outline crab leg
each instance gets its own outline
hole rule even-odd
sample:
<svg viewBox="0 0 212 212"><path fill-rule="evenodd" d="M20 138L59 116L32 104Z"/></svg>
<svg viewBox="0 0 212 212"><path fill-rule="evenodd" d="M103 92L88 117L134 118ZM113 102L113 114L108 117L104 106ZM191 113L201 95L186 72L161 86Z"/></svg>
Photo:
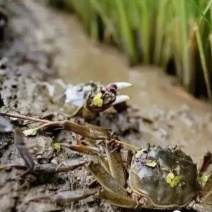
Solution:
<svg viewBox="0 0 212 212"><path fill-rule="evenodd" d="M206 170L207 170L210 165L211 163L212 165L212 153L211 152L207 152L204 156L202 164L199 172L199 176L201 177Z"/></svg>
<svg viewBox="0 0 212 212"><path fill-rule="evenodd" d="M206 172L208 168L212 163L212 154L211 152L207 152L204 157L203 160L203 162L199 172L199 176L201 177L202 176L204 172ZM212 191L212 173L211 173L203 189L203 194L207 194L211 189Z"/></svg>
<svg viewBox="0 0 212 212"><path fill-rule="evenodd" d="M212 173L210 173L209 177L206 182L204 187L203 188L202 193L203 195L202 200L202 204L203 204L205 209L208 208L210 208L210 211L212 211ZM212 154L211 152L207 152L204 157L202 165L200 169L199 176L202 176L203 174L208 168L212 163Z"/></svg>
<svg viewBox="0 0 212 212"><path fill-rule="evenodd" d="M91 124L87 124L84 126L68 121L64 121L60 124L65 130L69 130L82 136L85 138L96 141L97 140L108 140L112 138L112 135L110 129L108 129L97 126ZM126 146L131 149L134 150L140 149L139 148L135 146L119 140L114 140L114 142L121 144L124 146Z"/></svg>
<svg viewBox="0 0 212 212"><path fill-rule="evenodd" d="M120 195L119 193L111 192L107 190L103 190L99 192L97 196L98 196L98 198L102 199L108 202L113 205L120 207L127 208L137 208L139 205L139 203L138 203L132 199L131 199L126 196Z"/></svg>
<svg viewBox="0 0 212 212"><path fill-rule="evenodd" d="M207 205L209 206L209 204L212 210L212 173L211 173L203 189L203 193L205 194L203 198L203 200L206 204Z"/></svg>
<svg viewBox="0 0 212 212"><path fill-rule="evenodd" d="M110 168L108 162L105 158L105 157L100 155L99 154L98 159L100 162L100 163L105 170L109 173L110 173Z"/></svg>
<svg viewBox="0 0 212 212"><path fill-rule="evenodd" d="M110 131L107 129L106 129L89 124L88 126L84 126L68 121L63 121L61 125L65 128L64 129L72 131L86 138L94 140L99 140L106 139L111 137Z"/></svg>
<svg viewBox="0 0 212 212"><path fill-rule="evenodd" d="M127 193L124 187L115 180L100 164L96 164L92 162L90 162L87 168L93 175L96 179L105 189L110 191L111 192L116 192L122 195L126 196L127 194Z"/></svg>
<svg viewBox="0 0 212 212"><path fill-rule="evenodd" d="M122 160L120 149L121 149L121 145L112 140L112 141L106 143L106 149L109 166L111 175L123 186L125 186L126 182L125 176L125 172Z"/></svg>
<svg viewBox="0 0 212 212"><path fill-rule="evenodd" d="M211 173L203 189L203 196L204 194L203 198L203 202L206 204L206 208L208 204L208 207L210 207L212 211L212 173Z"/></svg>
<svg viewBox="0 0 212 212"><path fill-rule="evenodd" d="M115 179L99 164L95 164L92 162L88 165L88 169L99 183L103 186L104 189L97 194L97 197L103 199L108 202L114 205L127 208L136 208L138 205L138 203L131 199L127 196L127 192L123 186Z"/></svg>
<svg viewBox="0 0 212 212"><path fill-rule="evenodd" d="M42 130L46 128L55 127L63 128L63 129L71 131L80 135L86 138L94 140L100 140L104 139L109 138L111 137L110 132L108 129L101 128L93 125L85 126L72 122L65 120L67 121L61 121L51 122L44 124L39 127L28 130L26 130L24 134L26 135L30 135L31 132L36 131L36 132ZM30 132L29 134L27 133Z"/></svg>

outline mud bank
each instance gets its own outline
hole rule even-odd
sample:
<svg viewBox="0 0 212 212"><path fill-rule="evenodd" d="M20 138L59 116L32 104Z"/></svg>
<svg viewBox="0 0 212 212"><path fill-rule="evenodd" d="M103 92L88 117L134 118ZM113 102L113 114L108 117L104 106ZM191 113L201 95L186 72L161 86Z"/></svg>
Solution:
<svg viewBox="0 0 212 212"><path fill-rule="evenodd" d="M94 43L86 37L80 25L75 16L62 14L32 0L22 0L7 3L6 10L10 18L5 42L0 51L1 58L7 58L7 62L1 69L2 80L1 93L5 106L1 108L3 112L19 113L32 116L41 117L51 114L52 120L62 120L69 117L59 111L57 106L51 103L41 82L50 81L55 78L61 77L68 83L75 83L93 80L105 83L117 81L130 81L135 86L125 92L133 97L129 102L130 108L125 112L117 115L112 109L101 115L97 122L102 126L111 128L125 140L136 145L144 146L147 142L164 146L169 145L177 145L192 156L196 162L200 163L201 157L206 151L212 148L211 140L212 134L212 127L210 110L209 106L187 95L179 88L173 85L174 79L165 76L153 68L145 67L128 68L126 58L113 49ZM113 207L106 203L91 197L81 201L56 207L55 203L38 201L25 204L27 199L39 194L87 188L93 179L89 173L82 167L72 172L49 175L42 175L37 178L28 175L25 180L20 181L17 177L21 171L13 169L0 172L0 211L103 211L121 211L120 208ZM33 156L36 163L43 163L50 162L59 164L67 160L78 159L87 159L80 155L67 150L55 151L52 147L52 141L74 143L75 135L67 132L62 132L58 134L47 134L25 139L26 144L34 150ZM13 143L13 134L0 134L0 164L23 163ZM35 126L37 124L13 119L14 125L22 129Z"/></svg>

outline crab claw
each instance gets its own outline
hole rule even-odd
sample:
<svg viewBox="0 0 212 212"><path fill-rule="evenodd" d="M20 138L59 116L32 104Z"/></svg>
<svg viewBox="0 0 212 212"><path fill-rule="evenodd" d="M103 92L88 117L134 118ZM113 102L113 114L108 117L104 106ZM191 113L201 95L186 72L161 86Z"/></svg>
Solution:
<svg viewBox="0 0 212 212"><path fill-rule="evenodd" d="M118 82L110 84L107 86L114 85L116 86L118 90L121 89L129 87L133 86L131 85L133 84L126 82Z"/></svg>

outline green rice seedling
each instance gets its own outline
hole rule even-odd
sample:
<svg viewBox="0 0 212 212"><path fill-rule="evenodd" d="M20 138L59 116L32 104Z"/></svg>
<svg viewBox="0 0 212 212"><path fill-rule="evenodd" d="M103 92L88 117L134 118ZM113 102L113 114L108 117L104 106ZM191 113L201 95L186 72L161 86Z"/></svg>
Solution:
<svg viewBox="0 0 212 212"><path fill-rule="evenodd" d="M86 30L91 37L96 40L100 40L109 43L111 42L124 51L129 57L130 64L144 63L142 64L152 64L160 66L166 71L168 65L172 60L175 68L171 72L175 74L187 91L197 96L206 95L212 99L211 87L212 73L212 34L212 0L162 0L158 1L154 0L62 0L71 8L76 12L84 25ZM58 0L50 0L53 1L60 1Z"/></svg>

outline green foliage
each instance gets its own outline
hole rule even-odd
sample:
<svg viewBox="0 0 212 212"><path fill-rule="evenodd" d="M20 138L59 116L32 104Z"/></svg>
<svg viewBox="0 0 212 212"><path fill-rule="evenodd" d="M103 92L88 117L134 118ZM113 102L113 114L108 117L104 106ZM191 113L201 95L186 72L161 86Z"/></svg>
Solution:
<svg viewBox="0 0 212 212"><path fill-rule="evenodd" d="M129 57L131 64L141 63L158 65L166 69L170 61L174 62L176 75L188 91L197 95L202 95L201 90L206 90L209 98L212 97L211 91L212 67L212 11L212 0L162 0L158 1L154 0L62 0L68 3L69 6L74 9L84 24L87 31L93 39L97 39L101 36L103 41L115 44L121 48Z"/></svg>

